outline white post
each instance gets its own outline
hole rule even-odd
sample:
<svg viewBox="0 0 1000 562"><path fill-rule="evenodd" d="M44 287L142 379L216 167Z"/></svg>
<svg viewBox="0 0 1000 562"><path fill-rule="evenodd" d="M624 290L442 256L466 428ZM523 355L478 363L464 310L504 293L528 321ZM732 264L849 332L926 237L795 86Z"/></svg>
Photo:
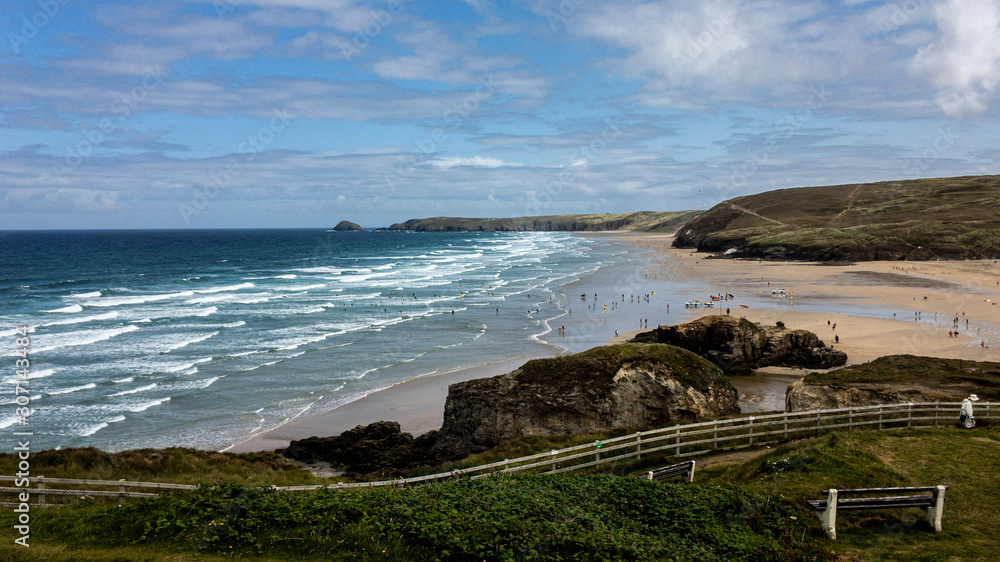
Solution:
<svg viewBox="0 0 1000 562"><path fill-rule="evenodd" d="M676 444L675 456L679 456L680 454L680 428L678 427L675 431L675 446Z"/></svg>
<svg viewBox="0 0 1000 562"><path fill-rule="evenodd" d="M827 536L832 540L836 540L836 524L837 506L838 492L835 488L828 491L827 508L820 514L820 518Z"/></svg>
<svg viewBox="0 0 1000 562"><path fill-rule="evenodd" d="M938 484L935 496L935 505L927 509L926 515L928 524L930 524L936 532L942 532L942 519L945 497L946 487Z"/></svg>
<svg viewBox="0 0 1000 562"><path fill-rule="evenodd" d="M653 471L649 471L647 474L648 480L651 481L653 480Z"/></svg>
<svg viewBox="0 0 1000 562"><path fill-rule="evenodd" d="M554 473L556 470L557 463L556 462L557 451L558 450L552 449L550 454L551 456L551 471Z"/></svg>
<svg viewBox="0 0 1000 562"><path fill-rule="evenodd" d="M696 461L692 460L691 463L689 471L689 482L693 482Z"/></svg>

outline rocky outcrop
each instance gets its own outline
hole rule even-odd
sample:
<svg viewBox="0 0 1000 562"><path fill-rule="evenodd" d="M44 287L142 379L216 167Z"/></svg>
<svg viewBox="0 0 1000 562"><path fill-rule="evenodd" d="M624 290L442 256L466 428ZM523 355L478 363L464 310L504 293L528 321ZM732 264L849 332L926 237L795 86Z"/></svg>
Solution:
<svg viewBox="0 0 1000 562"><path fill-rule="evenodd" d="M671 344L694 352L712 361L727 374L745 374L755 369L767 366L777 366L815 368L828 368L844 365L848 359L845 353L828 347L813 333L806 330L789 330L780 323L774 326L763 326L745 319L712 315L686 323L670 326L661 326L654 330L638 334L632 341Z"/></svg>
<svg viewBox="0 0 1000 562"><path fill-rule="evenodd" d="M309 463L320 461L328 462L332 467L346 470L345 476L356 477L363 475L380 476L396 476L400 470L450 460L446 458L439 458L433 451L437 438L437 432L430 432L415 438L409 433L403 433L397 421L380 421L366 426L359 426L333 437L314 437L292 441L287 448L278 451L287 457Z"/></svg>
<svg viewBox="0 0 1000 562"><path fill-rule="evenodd" d="M356 223L345 220L343 220L336 225L333 229L335 231L361 231L364 229Z"/></svg>
<svg viewBox="0 0 1000 562"><path fill-rule="evenodd" d="M820 373L812 373L790 385L786 391L786 411L793 411L864 406L882 404L916 402L957 402L974 392L984 400L1000 400L1000 364L994 363L902 355L881 357L871 362Z"/></svg>
<svg viewBox="0 0 1000 562"><path fill-rule="evenodd" d="M529 361L512 373L450 385L445 407L443 428L417 437L401 432L398 422L380 422L364 427L360 426L337 437L315 437L294 441L279 453L304 462L323 461L347 470L349 475L388 476L423 465L435 465L489 449L511 439L525 436L607 431L619 428L651 427L740 412L736 389L716 366L692 352L670 345L629 343L599 347L574 355Z"/></svg>
<svg viewBox="0 0 1000 562"><path fill-rule="evenodd" d="M522 368L504 375L454 384L449 387L439 448L462 455L485 450L517 437L603 431L619 428L653 426L739 412L736 390L717 368L694 354L672 346L636 344L623 344L598 348L570 356L529 361Z"/></svg>

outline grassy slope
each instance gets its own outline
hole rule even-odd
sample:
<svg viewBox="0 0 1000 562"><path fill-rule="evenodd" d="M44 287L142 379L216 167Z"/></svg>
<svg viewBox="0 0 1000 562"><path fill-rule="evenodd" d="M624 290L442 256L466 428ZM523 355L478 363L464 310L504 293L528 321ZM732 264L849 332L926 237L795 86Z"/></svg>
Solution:
<svg viewBox="0 0 1000 562"><path fill-rule="evenodd" d="M1000 525L1000 483L995 470L1000 464L1000 428L984 426L972 431L941 429L838 433L779 446L750 461L699 468L695 485L654 483L613 476L559 476L497 477L474 481L460 480L415 488L344 493L278 495L231 486L201 492L167 495L151 502L130 502L124 509L99 502L32 512L32 549L13 548L9 508L0 513L0 560L212 560L230 554L257 560L318 559L454 560L563 559L713 560L750 559L790 560L827 559L831 553L841 560L993 560L997 549L995 531ZM918 510L844 512L838 515L838 541L828 542L804 499L820 497L821 489L938 484L949 485L942 534L932 533ZM663 465L669 458L643 461Z"/></svg>
<svg viewBox="0 0 1000 562"><path fill-rule="evenodd" d="M536 230L579 231L601 231L616 230L672 233L695 217L701 211L661 212L642 211L644 212L609 214L563 215L504 218L477 218L437 217L422 219L414 219L392 225L389 230L410 230L434 232L449 231L532 231Z"/></svg>
<svg viewBox="0 0 1000 562"><path fill-rule="evenodd" d="M895 385L919 385L944 390L950 390L961 394L975 392L984 400L1000 400L1000 363L924 357L908 355L897 355L878 358L871 362L842 368L822 373L811 373L804 378L806 383L824 385L860 385L868 383Z"/></svg>
<svg viewBox="0 0 1000 562"><path fill-rule="evenodd" d="M678 247L695 247L707 251L721 251L734 247L743 249L738 255L787 258L832 259L912 259L996 257L1000 252L1000 175L882 182L866 184L785 189L735 198L718 204L682 228L677 241Z"/></svg>

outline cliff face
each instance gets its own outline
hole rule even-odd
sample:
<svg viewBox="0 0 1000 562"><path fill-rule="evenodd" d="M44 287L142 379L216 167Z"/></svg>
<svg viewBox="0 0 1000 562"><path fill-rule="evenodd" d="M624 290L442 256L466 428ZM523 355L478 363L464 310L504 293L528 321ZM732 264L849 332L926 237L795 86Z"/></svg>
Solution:
<svg viewBox="0 0 1000 562"><path fill-rule="evenodd" d="M690 353L672 346L624 344L594 349L574 356L530 361L520 369L504 375L451 385L445 408L441 447L467 454L484 450L516 437L601 431L625 427L659 426L678 421L739 412L736 391L725 377L708 362Z"/></svg>
<svg viewBox="0 0 1000 562"><path fill-rule="evenodd" d="M1000 400L1000 363L982 362L902 355L881 357L871 362L820 373L812 373L790 385L786 391L786 411L794 411L914 402L959 402L971 393L975 393L985 400Z"/></svg>
<svg viewBox="0 0 1000 562"><path fill-rule="evenodd" d="M615 231L620 230L654 232L672 232L698 215L700 211L662 212L641 211L632 213L559 215L504 218L482 218L438 217L419 219L412 219L378 230L430 232L465 232L558 231Z"/></svg>
<svg viewBox="0 0 1000 562"><path fill-rule="evenodd" d="M636 335L633 341L665 343L687 349L710 360L728 374L745 374L755 369L768 366L827 368L843 365L848 360L845 353L827 347L814 333L804 330L788 330L782 325L764 327L744 319L714 315L700 318L684 324L662 327Z"/></svg>

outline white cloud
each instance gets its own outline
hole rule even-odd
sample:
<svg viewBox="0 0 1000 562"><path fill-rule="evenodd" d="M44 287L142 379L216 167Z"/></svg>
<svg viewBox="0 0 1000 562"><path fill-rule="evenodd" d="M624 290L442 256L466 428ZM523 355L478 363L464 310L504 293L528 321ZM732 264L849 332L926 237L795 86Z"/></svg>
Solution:
<svg viewBox="0 0 1000 562"><path fill-rule="evenodd" d="M940 35L937 41L918 51L912 62L912 69L938 91L935 99L942 110L951 117L962 117L980 114L988 108L1000 83L1000 0L950 0L935 7L934 14Z"/></svg>
<svg viewBox="0 0 1000 562"><path fill-rule="evenodd" d="M490 168L509 167L517 167L522 165L517 163L507 162L501 159L492 157L484 157L480 155L472 157L452 157L438 158L430 161L431 164L439 168L445 169L460 166L469 166Z"/></svg>

